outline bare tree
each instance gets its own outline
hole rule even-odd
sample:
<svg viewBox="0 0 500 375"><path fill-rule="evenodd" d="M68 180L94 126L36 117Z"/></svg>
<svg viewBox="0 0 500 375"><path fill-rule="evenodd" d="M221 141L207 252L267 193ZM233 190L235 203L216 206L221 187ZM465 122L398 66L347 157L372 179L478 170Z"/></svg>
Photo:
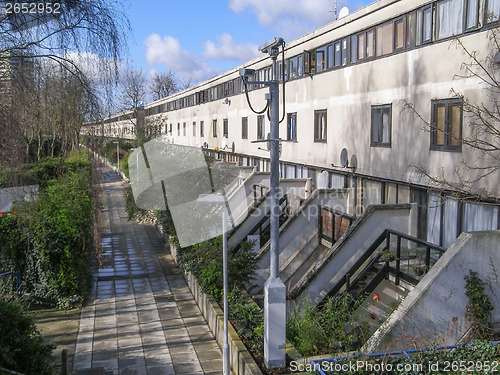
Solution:
<svg viewBox="0 0 500 375"><path fill-rule="evenodd" d="M82 110L81 101L92 102L93 118L99 117L99 98L91 78L75 57L78 53L94 56L97 64L94 68L101 78L110 82L115 79L119 61L126 47L125 36L130 24L121 11L121 4L112 0L61 0L60 2L42 3L35 2L17 3L13 1L5 1L0 10L0 89L2 96L0 107L0 132L1 136L0 161L5 164L23 162L22 149L29 149L29 144L36 134L39 142L42 137L55 131L57 124L68 123L67 113L76 109ZM59 84L71 82L73 93L85 91L77 101L78 105L64 102L69 98L61 94L70 87L66 85L56 98L45 84L50 82L50 86L59 80ZM60 73L55 81L39 70L45 66L57 70L62 69L68 74L63 77ZM56 100L60 107L58 114L45 112L49 100ZM36 12L23 12L15 7L37 5ZM73 137L70 143L75 144L77 129L72 129ZM91 116L87 107L80 115ZM65 132L63 138L68 136L69 132Z"/></svg>
<svg viewBox="0 0 500 375"><path fill-rule="evenodd" d="M419 164L413 166L419 173L427 177L434 186L455 191L466 195L475 194L487 198L499 199L498 189L478 188L480 181L489 178L494 178L500 176L500 51L500 28L495 28L488 31L488 37L492 48L487 56L481 55L478 51L469 49L460 39L455 40L468 59L462 63L462 74L457 74L455 78L475 78L480 82L485 100L471 99L462 93L452 89L451 91L454 96L462 101L464 116L464 126L468 126L468 131L464 131L462 136L446 132L430 122L416 110L412 103L405 102L404 108L411 111L425 124L425 128L431 132L440 132L446 137L462 144L471 155L476 155L473 160L464 158L455 168L454 173L457 179L453 181L443 175L431 175L426 167Z"/></svg>
<svg viewBox="0 0 500 375"><path fill-rule="evenodd" d="M125 109L134 109L143 106L145 101L147 97L148 87L148 83L142 69L129 68L127 71L125 76L122 80L121 84L122 100L122 104Z"/></svg>
<svg viewBox="0 0 500 375"><path fill-rule="evenodd" d="M158 100L167 97L179 91L180 84L174 73L170 71L166 73L161 73L155 72L150 84L150 90L152 94L152 100Z"/></svg>

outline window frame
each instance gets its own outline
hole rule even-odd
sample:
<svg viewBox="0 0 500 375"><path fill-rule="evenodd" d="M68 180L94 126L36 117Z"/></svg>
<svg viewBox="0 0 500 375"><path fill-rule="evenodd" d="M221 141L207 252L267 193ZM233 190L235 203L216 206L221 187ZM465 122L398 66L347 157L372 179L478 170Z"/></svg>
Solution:
<svg viewBox="0 0 500 375"><path fill-rule="evenodd" d="M327 141L327 109L324 109L320 110L315 110L314 113L314 142L317 143L326 143ZM318 129L318 125L321 123L317 121L324 116L324 138L323 138L318 134L321 133L321 129Z"/></svg>
<svg viewBox="0 0 500 375"><path fill-rule="evenodd" d="M217 138L217 119L213 119L212 122L212 134L213 138Z"/></svg>
<svg viewBox="0 0 500 375"><path fill-rule="evenodd" d="M287 139L288 141L297 142L297 112L287 113ZM294 118L295 120L293 125L295 125L292 127L291 119Z"/></svg>
<svg viewBox="0 0 500 375"><path fill-rule="evenodd" d="M431 101L431 112L430 135L430 151L462 152L462 146L463 116L463 100L456 98L451 98L447 99L436 99ZM452 116L451 107L459 106L460 110L459 130L459 137L457 145L450 144L450 137L453 132L453 126L451 116ZM443 134L444 132L444 140L442 145L437 143L437 133L438 131L436 121L437 116L436 113L437 109L444 106L445 110L445 114L444 121L445 119Z"/></svg>
<svg viewBox="0 0 500 375"><path fill-rule="evenodd" d="M204 137L204 122L202 119L200 122L200 137Z"/></svg>
<svg viewBox="0 0 500 375"><path fill-rule="evenodd" d="M383 105L371 105L371 119L370 146L375 147L392 148L392 104L385 104ZM387 109L389 113L389 122L387 127L388 137L388 142L383 142L383 132L381 139L374 140L373 136L375 132L374 126L378 125L377 134L381 135L380 134L380 126L382 126L382 133L384 128L383 123L383 115ZM379 121L377 122L373 121L377 118Z"/></svg>
<svg viewBox="0 0 500 375"><path fill-rule="evenodd" d="M196 123L197 122L193 121L193 137L196 137Z"/></svg>
<svg viewBox="0 0 500 375"><path fill-rule="evenodd" d="M258 115L257 118L257 138L258 140L265 139L265 134L264 136L265 130L265 116L263 115Z"/></svg>
<svg viewBox="0 0 500 375"><path fill-rule="evenodd" d="M227 119L223 119L223 138L228 138L229 127L228 124L228 119L226 118Z"/></svg>
<svg viewBox="0 0 500 375"><path fill-rule="evenodd" d="M242 139L248 139L248 117L242 117Z"/></svg>

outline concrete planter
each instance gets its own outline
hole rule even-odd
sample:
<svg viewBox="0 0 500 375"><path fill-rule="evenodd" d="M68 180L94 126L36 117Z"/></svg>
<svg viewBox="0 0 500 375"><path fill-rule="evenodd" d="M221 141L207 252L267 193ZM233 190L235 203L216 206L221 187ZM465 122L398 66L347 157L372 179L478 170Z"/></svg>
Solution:
<svg viewBox="0 0 500 375"><path fill-rule="evenodd" d="M195 277L190 273L184 275L187 283L202 313L217 341L218 345L222 348L224 343L224 326L223 311L213 297L207 295L201 290ZM233 326L229 323L228 334L230 353L230 366L235 375L263 375L259 368L241 340Z"/></svg>

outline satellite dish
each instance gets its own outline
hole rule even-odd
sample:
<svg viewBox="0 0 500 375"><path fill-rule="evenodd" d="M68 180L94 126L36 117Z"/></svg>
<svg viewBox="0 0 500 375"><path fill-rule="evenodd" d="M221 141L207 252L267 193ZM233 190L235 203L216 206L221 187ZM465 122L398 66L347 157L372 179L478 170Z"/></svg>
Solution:
<svg viewBox="0 0 500 375"><path fill-rule="evenodd" d="M349 15L349 10L348 8L344 6L344 8L343 6L339 12L338 19L344 18L345 17Z"/></svg>
<svg viewBox="0 0 500 375"><path fill-rule="evenodd" d="M351 162L350 160L352 171L353 169L353 173L356 170L358 162L357 163L357 158L355 154L354 153L351 157Z"/></svg>
<svg viewBox="0 0 500 375"><path fill-rule="evenodd" d="M236 143L232 142L232 146L231 148L233 155L235 151L235 144Z"/></svg>
<svg viewBox="0 0 500 375"><path fill-rule="evenodd" d="M348 153L346 148L343 148L341 152L340 157L341 166L343 167L347 167L348 165Z"/></svg>

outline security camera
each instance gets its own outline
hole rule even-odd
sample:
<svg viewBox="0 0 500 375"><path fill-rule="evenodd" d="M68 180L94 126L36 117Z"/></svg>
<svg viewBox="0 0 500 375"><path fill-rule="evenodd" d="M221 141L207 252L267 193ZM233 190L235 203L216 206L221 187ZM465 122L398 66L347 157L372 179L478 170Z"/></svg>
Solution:
<svg viewBox="0 0 500 375"><path fill-rule="evenodd" d="M275 49L284 44L284 40L282 38L278 37L274 37L274 38L263 44L259 47L259 50L264 53L269 53L274 49Z"/></svg>
<svg viewBox="0 0 500 375"><path fill-rule="evenodd" d="M246 68L240 68L239 71L240 76L247 80L250 78L252 78L255 72L255 70L254 69Z"/></svg>

